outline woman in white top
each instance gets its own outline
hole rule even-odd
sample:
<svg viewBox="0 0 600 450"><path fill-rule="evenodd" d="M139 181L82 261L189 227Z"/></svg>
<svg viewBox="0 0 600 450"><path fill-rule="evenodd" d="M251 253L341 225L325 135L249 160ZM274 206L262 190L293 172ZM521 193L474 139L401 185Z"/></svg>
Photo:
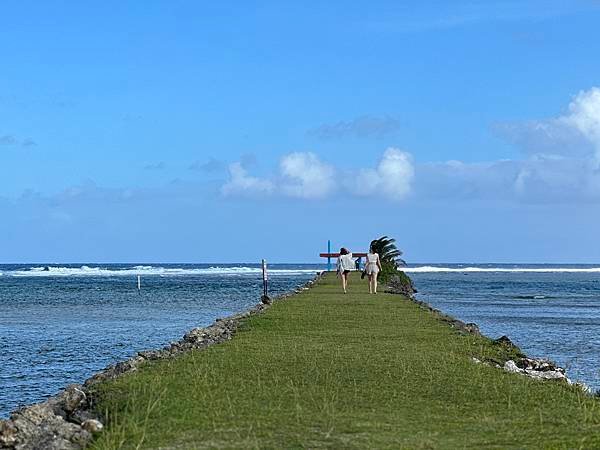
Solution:
<svg viewBox="0 0 600 450"><path fill-rule="evenodd" d="M347 286L348 280L348 275L351 271L355 269L355 265L354 261L352 257L352 253L345 248L340 248L340 255L337 261L337 271L340 276L342 281L342 285L344 293L346 293Z"/></svg>
<svg viewBox="0 0 600 450"><path fill-rule="evenodd" d="M369 293L376 294L377 292L377 281L378 273L382 270L380 259L378 253L376 253L373 247L375 241L372 241L366 259L365 271L368 276L369 284Z"/></svg>

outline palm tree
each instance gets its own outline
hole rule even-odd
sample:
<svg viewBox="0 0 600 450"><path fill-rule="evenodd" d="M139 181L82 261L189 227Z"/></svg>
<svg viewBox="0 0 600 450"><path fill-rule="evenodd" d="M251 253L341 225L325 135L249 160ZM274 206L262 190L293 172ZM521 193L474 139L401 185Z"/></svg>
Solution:
<svg viewBox="0 0 600 450"><path fill-rule="evenodd" d="M396 240L387 236L383 236L378 239L374 240L372 244L373 251L379 254L380 259L382 262L387 262L392 264L395 269L400 265L406 265L405 261L399 257L404 253L397 248L395 244Z"/></svg>

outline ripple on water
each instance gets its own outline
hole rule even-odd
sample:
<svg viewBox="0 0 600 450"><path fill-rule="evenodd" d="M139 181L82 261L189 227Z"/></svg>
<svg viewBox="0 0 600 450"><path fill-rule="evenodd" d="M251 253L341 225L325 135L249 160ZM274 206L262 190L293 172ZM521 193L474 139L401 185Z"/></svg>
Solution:
<svg viewBox="0 0 600 450"><path fill-rule="evenodd" d="M81 382L107 365L127 358L142 350L161 347L179 338L188 330L197 326L207 325L217 318L247 309L258 302L262 288L259 271L253 270L248 272L240 271L234 274L190 274L183 276L149 276L144 278L142 292L137 291L134 278L124 276L20 277L0 276L0 283L0 399L0 417L6 417L10 411L21 405L41 401L70 383ZM271 290L274 294L290 290L314 277L317 269L281 273L271 277Z"/></svg>
<svg viewBox="0 0 600 450"><path fill-rule="evenodd" d="M434 306L465 321L478 323L482 332L491 337L497 337L506 334L530 356L549 357L567 369L570 377L584 382L594 389L600 389L600 338L600 273L596 271L579 272L529 273L523 272L501 273L470 273L468 278L455 274L415 273L411 275L418 289L420 298Z"/></svg>

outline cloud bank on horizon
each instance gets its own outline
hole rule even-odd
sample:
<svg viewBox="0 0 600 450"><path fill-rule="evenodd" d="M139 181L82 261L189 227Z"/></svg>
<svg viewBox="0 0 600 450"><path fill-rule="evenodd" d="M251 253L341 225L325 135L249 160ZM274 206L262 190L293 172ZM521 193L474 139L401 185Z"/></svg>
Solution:
<svg viewBox="0 0 600 450"><path fill-rule="evenodd" d="M383 195L390 200L401 200L409 194L414 175L414 169L411 155L399 149L391 147L386 150L375 168L365 168L357 170L342 169L321 161L317 155L311 152L296 152L284 155L280 160L279 171L270 178L259 178L249 175L239 162L232 163L229 167L229 180L221 187L221 193L225 196L245 196L280 195L305 199L322 199L335 193L347 193L358 196Z"/></svg>
<svg viewBox="0 0 600 450"><path fill-rule="evenodd" d="M600 2L591 0L511 0L435 2L321 2L317 8L273 2L244 2L232 16L230 4L187 1L158 3L143 12L124 1L116 7L96 7L87 2L26 5L21 2L6 3L1 49L11 62L3 67L0 89L0 261L159 260L163 261L250 260L269 255L283 261L315 261L315 247L330 237L358 248L380 232L407 239L401 245L411 261L597 261L600 249L595 225L600 221L600 60L589 56L600 52Z"/></svg>
<svg viewBox="0 0 600 450"><path fill-rule="evenodd" d="M276 169L267 174L255 175L256 157L252 154L243 154L239 160L228 164L213 157L206 162L194 161L187 169L220 175L225 172L226 178L215 192L224 199L232 198L263 199L287 197L310 201L319 201L347 196L356 199L374 197L394 202L404 201L408 198L426 200L465 199L499 199L530 203L587 202L600 199L600 87L592 87L573 96L561 116L517 122L497 122L490 126L494 134L519 149L523 158L473 162L455 160L427 162L419 160L419 155L406 150L391 146L374 156L372 165L367 167L349 167L331 162L314 152L292 152L281 155ZM376 134L397 128L395 119L384 118L375 120L373 116L361 116L353 120L339 122L326 133L339 132L340 137L353 135L355 126L362 128L364 117L370 117L368 129ZM87 182L79 186L65 187L64 191L50 198L59 199L87 189L91 184ZM0 144L7 146L28 144L29 140L19 140L9 134L0 138ZM144 164L144 170L160 172L168 167L165 161ZM106 191L143 192L144 188L109 188ZM101 188L94 184L94 192ZM166 192L171 188L166 186L162 189ZM49 194L40 194L41 199Z"/></svg>
<svg viewBox="0 0 600 450"><path fill-rule="evenodd" d="M281 157L278 173L262 178L250 175L240 162L229 164L229 179L221 188L221 193L227 197L286 196L307 199L322 199L332 195L379 196L395 201L403 200L412 193L431 199L455 197L462 198L502 198L550 203L568 200L592 200L600 198L600 88L594 87L576 94L569 104L564 115L553 118L517 123L495 123L493 129L497 134L518 147L525 157L517 160L504 160L469 163L458 160L415 163L415 157L410 152L391 147L384 151L375 167L350 169L327 163L313 152L293 152Z"/></svg>

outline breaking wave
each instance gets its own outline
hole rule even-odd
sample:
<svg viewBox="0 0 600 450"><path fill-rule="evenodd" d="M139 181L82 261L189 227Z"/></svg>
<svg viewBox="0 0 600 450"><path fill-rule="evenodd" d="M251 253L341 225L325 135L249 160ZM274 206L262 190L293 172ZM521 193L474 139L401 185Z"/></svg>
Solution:
<svg viewBox="0 0 600 450"><path fill-rule="evenodd" d="M80 276L126 276L139 275L162 276L206 275L234 276L253 275L261 274L261 267L241 266L223 266L189 267L143 265L111 267L107 265L93 266L83 265L81 266L47 266L8 268L0 268L0 276L19 277L57 277ZM441 266L423 265L421 266L404 267L400 269L407 273L600 273L600 267L588 266L561 267L557 266L517 266L513 267L499 266L469 266L455 265ZM308 274L315 274L323 270L317 267L284 267L269 267L269 274L275 276L290 276Z"/></svg>
<svg viewBox="0 0 600 450"><path fill-rule="evenodd" d="M80 276L130 276L134 275L161 276L204 275L230 275L234 276L247 275L257 275L262 273L262 268L241 266L239 267L221 267L217 266L202 268L186 268L154 266L137 266L121 268L97 267L92 267L84 265L80 267L57 267L49 266L33 267L26 269L5 271L0 273L0 275L16 277L57 277ZM268 271L269 275L285 275L290 276L316 273L320 271L319 269L286 269L270 268Z"/></svg>
<svg viewBox="0 0 600 450"><path fill-rule="evenodd" d="M518 273L600 273L600 267L519 267L510 268L504 267L449 267L427 266L420 266L418 267L403 267L401 270L408 273L440 273L444 272L453 273L479 273L483 272Z"/></svg>

